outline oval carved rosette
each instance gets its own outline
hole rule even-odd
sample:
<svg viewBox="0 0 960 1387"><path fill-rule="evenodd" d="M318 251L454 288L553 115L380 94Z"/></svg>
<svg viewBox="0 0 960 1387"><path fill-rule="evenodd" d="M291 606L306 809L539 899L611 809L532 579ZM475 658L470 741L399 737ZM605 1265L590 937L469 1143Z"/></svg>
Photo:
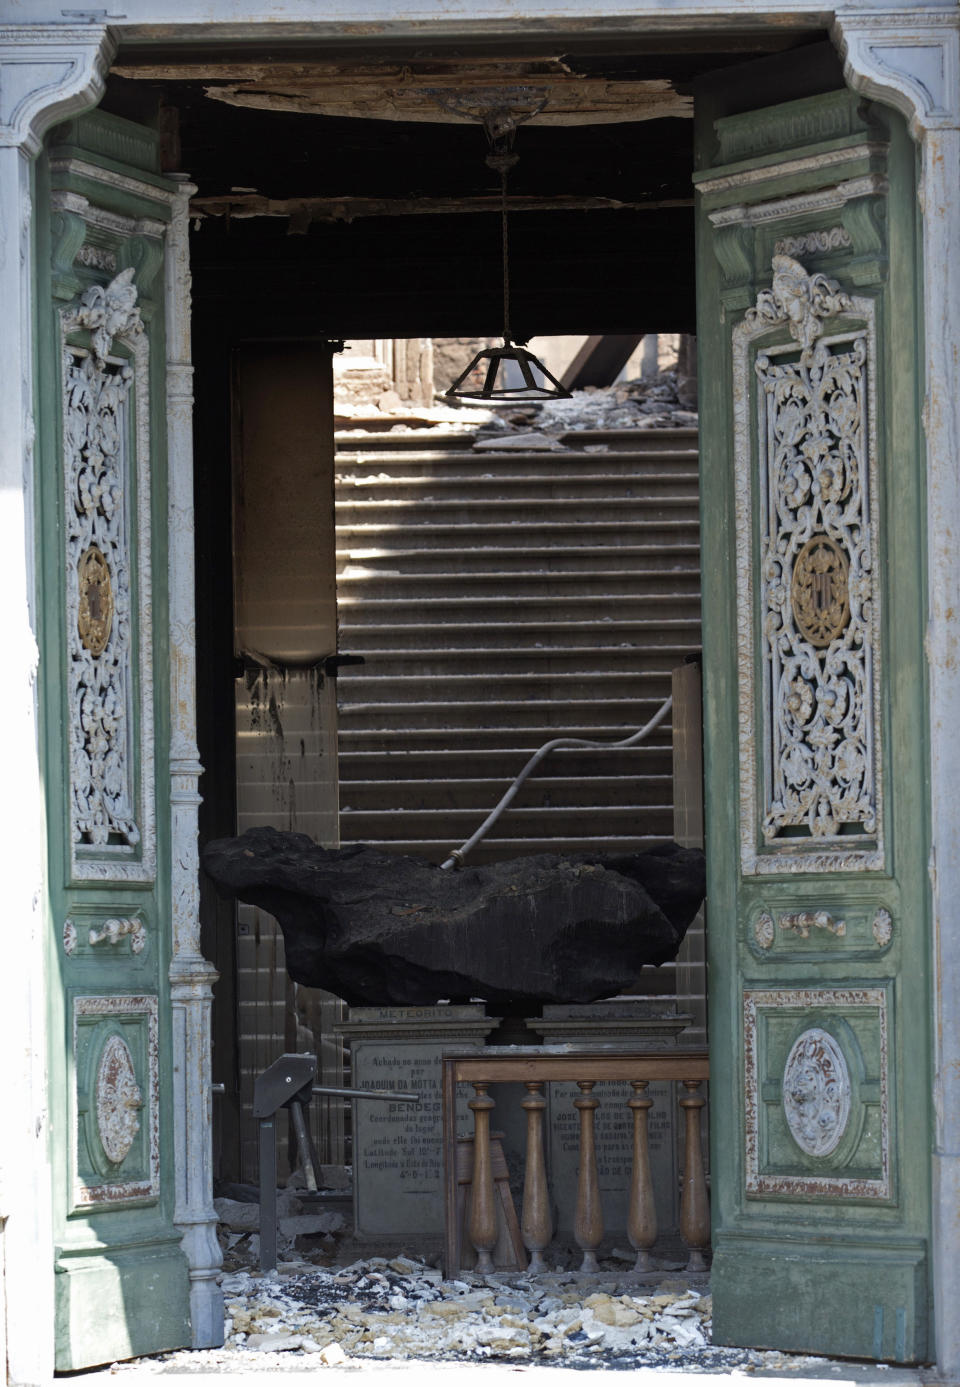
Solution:
<svg viewBox="0 0 960 1387"><path fill-rule="evenodd" d="M851 1084L846 1062L838 1044L829 1033L817 1026L804 1032L793 1044L785 1065L782 1086L782 1100L786 1122L792 1137L802 1151L811 1156L823 1157L832 1154L838 1147L845 1133L851 1110Z"/></svg>
<svg viewBox="0 0 960 1387"><path fill-rule="evenodd" d="M120 1035L111 1035L105 1043L98 1063L95 1085L96 1122L100 1143L109 1161L115 1165L121 1164L129 1153L140 1130L139 1110L144 1106L143 1094L137 1081L132 1055L126 1043Z"/></svg>

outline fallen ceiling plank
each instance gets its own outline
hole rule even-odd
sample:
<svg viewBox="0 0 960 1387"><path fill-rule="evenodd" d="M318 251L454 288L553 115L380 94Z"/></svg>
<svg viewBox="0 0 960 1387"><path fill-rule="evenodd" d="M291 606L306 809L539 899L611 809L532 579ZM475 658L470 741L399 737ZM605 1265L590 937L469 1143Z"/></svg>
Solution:
<svg viewBox="0 0 960 1387"><path fill-rule="evenodd" d="M692 97L679 94L668 80L616 81L561 75L511 73L494 87L485 73L482 85L467 83L462 76L403 74L392 82L381 73L367 78L336 76L285 77L273 71L259 80L204 88L209 99L238 107L288 113L436 123L473 123L478 116L457 111L448 98L473 105L478 111L502 104L513 109L518 103L513 93L520 90L543 97L547 105L530 116L531 122L543 126L633 122L671 117L690 118L693 113Z"/></svg>
<svg viewBox="0 0 960 1387"><path fill-rule="evenodd" d="M614 383L635 349L643 338L644 334L626 335L607 334L590 336L576 354L561 377L561 382L568 390L581 389L588 387L605 387Z"/></svg>

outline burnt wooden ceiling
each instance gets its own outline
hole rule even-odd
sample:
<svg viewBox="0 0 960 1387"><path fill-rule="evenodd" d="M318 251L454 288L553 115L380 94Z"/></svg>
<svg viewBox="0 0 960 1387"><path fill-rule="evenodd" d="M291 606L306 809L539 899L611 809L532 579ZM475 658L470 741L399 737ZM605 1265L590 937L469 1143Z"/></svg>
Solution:
<svg viewBox="0 0 960 1387"><path fill-rule="evenodd" d="M530 43L455 50L276 47L266 50L126 48L108 81L104 109L163 129L167 168L187 172L199 188L192 245L196 312L211 312L233 335L357 337L495 335L500 329L500 253L497 174L485 165L488 142L480 123L461 116L482 104L483 75L548 94L544 112L518 127L510 183L513 320L517 334L692 331L694 320L691 92L695 81L758 53L780 49L784 62L804 64L812 37L783 28L762 33L725 31L722 41L649 39L617 44L580 40L569 48ZM363 114L321 114L325 104ZM378 88L385 117L376 119ZM552 101L558 121L545 122Z"/></svg>

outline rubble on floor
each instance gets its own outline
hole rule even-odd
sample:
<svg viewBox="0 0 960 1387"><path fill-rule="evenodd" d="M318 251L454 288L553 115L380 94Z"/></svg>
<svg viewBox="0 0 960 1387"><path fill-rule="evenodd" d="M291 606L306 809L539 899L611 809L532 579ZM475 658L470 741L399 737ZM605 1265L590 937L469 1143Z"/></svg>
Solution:
<svg viewBox="0 0 960 1387"><path fill-rule="evenodd" d="M358 435L380 432L401 433L413 430L435 428L456 432L477 430L479 448L509 447L524 450L544 450L561 446L554 441L558 435L589 430L662 429L698 427L697 409L680 398L677 371L665 370L651 378L625 381L606 387L588 387L573 391L569 398L488 408L471 405L453 406L440 394L432 405L414 405L401 401L395 392L384 392L376 402L336 405L335 428L343 433Z"/></svg>
<svg viewBox="0 0 960 1387"><path fill-rule="evenodd" d="M572 1271L530 1277L501 1274L482 1276L466 1272L446 1282L439 1271L416 1259L372 1257L343 1268L322 1269L287 1264L270 1277L241 1272L224 1278L228 1348L245 1353L303 1352L350 1358L500 1359L593 1361L598 1354L645 1358L651 1353L672 1361L680 1354L709 1349L711 1297L678 1280L668 1280L660 1288L644 1287L622 1274L583 1277Z"/></svg>
<svg viewBox="0 0 960 1387"><path fill-rule="evenodd" d="M608 387L590 387L572 392L571 398L546 401L540 408L534 422L534 427L549 434L587 430L649 429L697 427L699 414L680 402L677 391L677 372L663 370L656 378L627 381Z"/></svg>
<svg viewBox="0 0 960 1387"><path fill-rule="evenodd" d="M610 1261L600 1275L582 1275L572 1270L536 1275L463 1273L445 1282L440 1271L418 1258L372 1256L348 1265L321 1268L303 1261L282 1262L276 1272L238 1271L222 1276L226 1315L226 1341L223 1349L168 1354L156 1361L158 1371L242 1371L247 1368L289 1368L308 1355L312 1364L331 1366L393 1360L561 1364L566 1367L667 1367L677 1370L778 1369L801 1362L775 1352L716 1348L710 1344L712 1304L706 1278L670 1275L643 1281Z"/></svg>

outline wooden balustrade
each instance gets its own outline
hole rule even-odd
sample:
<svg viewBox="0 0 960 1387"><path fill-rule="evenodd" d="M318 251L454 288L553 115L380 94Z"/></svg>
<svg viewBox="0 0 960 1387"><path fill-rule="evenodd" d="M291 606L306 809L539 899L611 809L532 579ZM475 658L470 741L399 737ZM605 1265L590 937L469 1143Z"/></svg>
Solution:
<svg viewBox="0 0 960 1387"><path fill-rule="evenodd" d="M688 1271L703 1271L710 1237L709 1207L701 1144L701 1114L706 1101L698 1090L710 1075L706 1051L581 1052L534 1047L491 1048L481 1053L443 1055L442 1064L442 1101L445 1210L444 1274L455 1277L460 1268L460 1220L457 1215L456 1108L457 1083L471 1083L475 1094L468 1104L474 1115L473 1165L467 1232L477 1254L477 1271L493 1271L492 1253L497 1241L496 1199L490 1140L490 1117L496 1103L487 1090L494 1084L522 1082L528 1094L521 1103L527 1115L527 1145L520 1230L532 1273L546 1270L543 1254L553 1237L544 1148L545 1085L551 1081L575 1082L579 1094L572 1100L579 1116L579 1169L573 1236L583 1255L581 1271L597 1272L597 1252L604 1235L595 1141L595 1113L603 1100L593 1090L605 1081L629 1081L633 1093L626 1103L632 1114L633 1152L626 1233L636 1256L636 1272L652 1270L651 1254L658 1232L649 1154L648 1115L654 1101L646 1093L649 1083L667 1080L682 1083L684 1091L678 1102L685 1119L685 1150L680 1209L680 1234L689 1251Z"/></svg>

